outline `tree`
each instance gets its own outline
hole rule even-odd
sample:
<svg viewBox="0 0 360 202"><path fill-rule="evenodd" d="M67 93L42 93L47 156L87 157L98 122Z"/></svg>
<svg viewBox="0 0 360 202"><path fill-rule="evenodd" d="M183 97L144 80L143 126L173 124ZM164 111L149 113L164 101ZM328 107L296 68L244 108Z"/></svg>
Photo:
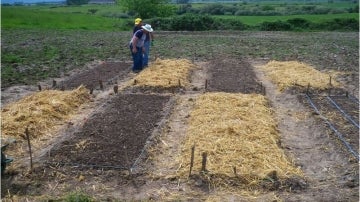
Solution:
<svg viewBox="0 0 360 202"><path fill-rule="evenodd" d="M189 2L189 0L176 0L176 3L179 4L188 4Z"/></svg>
<svg viewBox="0 0 360 202"><path fill-rule="evenodd" d="M119 4L126 12L135 14L135 16L138 16L142 18L165 17L166 17L170 16L174 14L176 9L175 6L168 4L169 0L117 0L117 4Z"/></svg>
<svg viewBox="0 0 360 202"><path fill-rule="evenodd" d="M66 0L66 4L69 5L79 5L86 4L90 1L88 0Z"/></svg>

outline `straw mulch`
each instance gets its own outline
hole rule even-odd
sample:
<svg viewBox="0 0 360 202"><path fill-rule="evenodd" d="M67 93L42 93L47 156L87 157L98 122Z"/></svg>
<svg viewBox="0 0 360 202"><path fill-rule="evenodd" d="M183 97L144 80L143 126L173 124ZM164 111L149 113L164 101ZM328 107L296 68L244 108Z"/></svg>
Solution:
<svg viewBox="0 0 360 202"><path fill-rule="evenodd" d="M202 153L207 152L206 176L209 178L209 185L216 187L230 187L231 184L244 189L256 190L264 179L275 180L270 178L286 179L295 176L301 177L302 173L300 169L295 167L291 161L287 157L279 146L279 136L276 123L273 117L273 112L268 106L268 102L264 96L255 94L206 93L200 96L196 101L194 109L191 113L186 138L183 144L181 155L178 160L181 166L177 173L181 178L189 176L191 157L191 147L195 145L194 163L192 170L192 175L201 175L202 165Z"/></svg>
<svg viewBox="0 0 360 202"><path fill-rule="evenodd" d="M35 93L7 106L2 109L2 123L1 127L2 133L2 138L14 138L16 139L20 137L25 138L25 130L27 127L31 138L37 138L42 136L54 126L69 118L81 104L89 101L90 97L88 91L85 87L81 86L79 88L69 91L47 90Z"/></svg>
<svg viewBox="0 0 360 202"><path fill-rule="evenodd" d="M189 71L195 67L189 60L183 59L166 59L162 60L157 58L157 60L135 77L136 82L132 82L136 85L134 86L147 87L155 87L168 88L186 86L189 84Z"/></svg>
<svg viewBox="0 0 360 202"><path fill-rule="evenodd" d="M263 68L267 76L269 76L274 83L276 83L280 91L283 91L289 87L298 86L304 88L310 87L315 88L321 90L325 90L331 87L340 87L340 84L333 79L335 75L330 75L319 71L315 69L311 66L304 63L299 62L295 61L282 62L276 61L269 61ZM332 79L330 84L330 76Z"/></svg>

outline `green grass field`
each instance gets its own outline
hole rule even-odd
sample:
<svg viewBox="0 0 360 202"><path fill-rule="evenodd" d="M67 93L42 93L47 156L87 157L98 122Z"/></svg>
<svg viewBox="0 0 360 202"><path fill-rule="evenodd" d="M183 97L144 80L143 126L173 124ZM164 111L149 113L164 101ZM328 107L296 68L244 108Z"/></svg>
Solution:
<svg viewBox="0 0 360 202"><path fill-rule="evenodd" d="M131 23L132 19L126 14L122 12L120 6L116 5L94 5L66 6L59 5L57 6L3 6L1 9L2 28L18 28L61 29L102 30L107 31L127 30L131 29ZM227 15L215 16L213 17L224 19L236 19L249 26L255 26L264 22L285 21L294 18L302 18L314 23L318 23L331 20L337 18L349 18L358 19L358 13L342 13L340 14L312 15L292 15L270 16L241 16ZM340 7L345 7L354 6L354 4L348 3L335 3L331 4L319 3L319 5L327 6L327 7L336 5ZM266 2L256 3L247 3L245 6L263 6L271 3ZM203 6L205 4L194 4L194 7ZM272 5L276 6L277 1L272 4Z"/></svg>
<svg viewBox="0 0 360 202"><path fill-rule="evenodd" d="M63 5L55 6L44 6L40 7L39 5L39 10L49 11L53 12L66 13L80 13L87 14L90 8L91 9L95 9L99 11L95 14L98 14L104 12L122 12L120 6L113 4L107 4L103 5L95 4L85 4L87 5L71 6L61 6Z"/></svg>
<svg viewBox="0 0 360 202"><path fill-rule="evenodd" d="M1 28L25 28L54 29L73 29L96 30L122 30L126 29L124 26L124 20L104 17L98 15L94 15L78 12L67 12L53 11L35 6L30 7L2 7L1 12L1 17L2 21Z"/></svg>
<svg viewBox="0 0 360 202"><path fill-rule="evenodd" d="M273 22L281 20L281 21L285 21L289 19L300 18L302 18L311 22L315 23L319 23L327 21L338 18L339 19L345 19L349 18L358 19L359 15L358 13L344 13L342 14L336 14L316 15L298 15L278 16L222 16L216 16L216 18L225 19L237 19L243 23L247 25L254 26L266 21L269 22Z"/></svg>

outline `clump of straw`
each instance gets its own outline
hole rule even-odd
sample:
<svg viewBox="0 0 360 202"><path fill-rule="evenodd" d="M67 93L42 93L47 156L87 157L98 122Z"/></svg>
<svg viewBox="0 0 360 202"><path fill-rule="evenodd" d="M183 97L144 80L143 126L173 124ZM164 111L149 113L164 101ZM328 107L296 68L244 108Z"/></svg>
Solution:
<svg viewBox="0 0 360 202"><path fill-rule="evenodd" d="M263 68L267 76L275 83L276 83L280 91L284 91L286 88L295 86L306 87L310 86L317 89L322 90L328 89L330 87L338 87L341 85L333 79L330 85L330 75L321 72L315 69L311 66L304 63L299 62L295 61L282 62L276 61L271 61L266 64Z"/></svg>
<svg viewBox="0 0 360 202"><path fill-rule="evenodd" d="M158 59L153 63L149 67L145 69L138 75L134 78L137 82L134 82L135 86L148 87L160 87L164 88L179 87L179 83L181 86L185 86L189 84L189 72L194 66L189 60L183 59L179 59L175 60L171 59L166 59L164 60Z"/></svg>
<svg viewBox="0 0 360 202"><path fill-rule="evenodd" d="M13 138L24 137L25 128L28 128L32 138L40 137L46 133L51 128L62 121L64 121L82 104L89 101L90 97L88 91L85 87L81 86L75 90L69 91L47 90L32 94L14 103L8 105L2 109L2 123L1 128L3 137L9 137Z"/></svg>
<svg viewBox="0 0 360 202"><path fill-rule="evenodd" d="M225 186L232 180L219 180L235 177L241 178L241 184L251 187L258 187L261 181L270 174L276 172L278 179L284 179L302 175L301 169L295 167L287 157L279 146L279 135L277 129L277 125L273 117L272 110L268 107L268 103L265 96L254 94L208 93L197 98L194 109L191 113L187 135L182 148L182 152L178 162L182 165L177 174L181 177L186 177L189 173L192 146L195 145L195 151L193 169L193 174L201 173L202 167L202 153L207 152L207 162L206 169L209 174L212 174L210 181L214 186Z"/></svg>

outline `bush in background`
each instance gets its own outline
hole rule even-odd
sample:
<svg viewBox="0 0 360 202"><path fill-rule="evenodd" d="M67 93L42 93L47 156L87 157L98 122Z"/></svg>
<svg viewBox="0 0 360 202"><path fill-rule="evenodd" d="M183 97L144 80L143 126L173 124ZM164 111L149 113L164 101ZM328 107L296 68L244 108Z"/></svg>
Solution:
<svg viewBox="0 0 360 202"><path fill-rule="evenodd" d="M260 24L260 30L263 31L289 31L293 29L292 25L290 23L282 21L278 21L274 22L264 22Z"/></svg>

